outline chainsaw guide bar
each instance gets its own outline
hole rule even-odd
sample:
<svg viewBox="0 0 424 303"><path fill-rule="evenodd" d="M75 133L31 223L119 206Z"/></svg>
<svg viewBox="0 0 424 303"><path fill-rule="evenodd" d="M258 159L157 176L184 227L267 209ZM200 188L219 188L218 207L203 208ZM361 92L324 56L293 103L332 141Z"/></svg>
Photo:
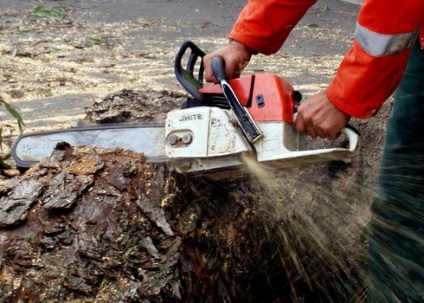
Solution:
<svg viewBox="0 0 424 303"><path fill-rule="evenodd" d="M106 125L77 127L63 130L39 132L25 134L17 138L12 147L12 155L18 167L27 168L37 163L52 152L58 143L65 142L73 146L81 145L90 146L95 146L105 148L110 148L119 147L141 153L151 162L163 162L168 160L165 154L164 147L164 136L165 128L163 124L138 125L110 124L104 124Z"/></svg>

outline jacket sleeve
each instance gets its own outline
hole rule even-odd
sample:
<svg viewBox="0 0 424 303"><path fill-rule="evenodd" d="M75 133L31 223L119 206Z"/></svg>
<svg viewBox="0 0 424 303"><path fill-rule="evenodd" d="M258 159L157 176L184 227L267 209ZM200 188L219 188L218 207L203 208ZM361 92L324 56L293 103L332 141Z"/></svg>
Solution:
<svg viewBox="0 0 424 303"><path fill-rule="evenodd" d="M416 40L420 28L424 23L424 1L418 0L399 1L395 0L365 0L359 14L352 48L345 56L340 65L336 75L327 90L328 99L341 110L357 118L368 118L376 114L386 99L394 92L400 81L406 66L411 49Z"/></svg>
<svg viewBox="0 0 424 303"><path fill-rule="evenodd" d="M275 53L280 49L287 37L291 31L306 12L317 0L249 0L248 4L243 9L240 14L230 33L229 38L239 41L254 51L268 55Z"/></svg>

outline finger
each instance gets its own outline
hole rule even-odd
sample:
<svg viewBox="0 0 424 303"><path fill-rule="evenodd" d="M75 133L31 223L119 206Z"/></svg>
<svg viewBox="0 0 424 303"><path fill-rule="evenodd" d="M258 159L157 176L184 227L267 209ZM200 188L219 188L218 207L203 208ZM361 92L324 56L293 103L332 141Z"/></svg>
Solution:
<svg viewBox="0 0 424 303"><path fill-rule="evenodd" d="M296 130L299 132L306 132L311 138L315 138L318 136L325 138L325 134L322 130L316 129L314 128L312 124L308 124L303 120L302 115L298 113L296 116L295 123Z"/></svg>
<svg viewBox="0 0 424 303"><path fill-rule="evenodd" d="M211 83L216 83L218 82L213 74L214 73L206 73L205 71L205 81Z"/></svg>
<svg viewBox="0 0 424 303"><path fill-rule="evenodd" d="M208 57L205 57L203 60L204 67L205 81L207 82L211 82L216 83L217 81L214 75L213 74L210 64L210 57L208 60Z"/></svg>
<svg viewBox="0 0 424 303"><path fill-rule="evenodd" d="M334 141L338 136L336 134L332 133L327 133L325 138L330 141Z"/></svg>
<svg viewBox="0 0 424 303"><path fill-rule="evenodd" d="M316 127L318 128L314 128L316 135L321 138L326 139L328 136L322 128Z"/></svg>
<svg viewBox="0 0 424 303"><path fill-rule="evenodd" d="M331 133L330 132L327 136L327 138L329 141L333 141L337 139L341 134L340 130L339 132Z"/></svg>
<svg viewBox="0 0 424 303"><path fill-rule="evenodd" d="M227 75L229 75L230 79L235 79L240 77L241 73L240 71L232 71L232 73L232 74L228 74L229 73L231 72L231 70L230 70L227 72Z"/></svg>
<svg viewBox="0 0 424 303"><path fill-rule="evenodd" d="M318 136L316 129L312 126L308 126L307 124L306 129L306 131L309 136L314 139L315 138Z"/></svg>
<svg viewBox="0 0 424 303"><path fill-rule="evenodd" d="M317 134L314 128L311 123L306 123L304 119L303 118L302 114L298 112L296 116L295 122L295 126L297 131L302 133L306 132L310 137L314 138L318 135Z"/></svg>
<svg viewBox="0 0 424 303"><path fill-rule="evenodd" d="M302 119L303 126L304 128L304 132L306 132L310 137L315 138L317 136L317 132L315 128L312 123L310 123Z"/></svg>
<svg viewBox="0 0 424 303"><path fill-rule="evenodd" d="M306 128L302 117L300 114L296 113L294 118L295 120L295 127L297 131L303 133L301 132L306 132Z"/></svg>

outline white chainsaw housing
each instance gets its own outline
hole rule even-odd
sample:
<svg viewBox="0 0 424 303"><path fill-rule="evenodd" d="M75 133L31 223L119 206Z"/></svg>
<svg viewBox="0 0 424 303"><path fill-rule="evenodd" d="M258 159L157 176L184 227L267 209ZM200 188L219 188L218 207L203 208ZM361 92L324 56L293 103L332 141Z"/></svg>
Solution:
<svg viewBox="0 0 424 303"><path fill-rule="evenodd" d="M173 162L177 170L181 172L185 171L190 172L212 170L223 168L227 169L232 166L243 165L239 154L252 152L252 148L242 134L231 112L231 111L213 107L195 107L186 109L172 111L168 113L165 125L165 153Z"/></svg>
<svg viewBox="0 0 424 303"><path fill-rule="evenodd" d="M282 121L260 122L256 123L265 136L253 144L249 144L231 111L215 107L195 107L186 109L171 111L167 117L165 127L165 154L171 159L175 169L179 172L206 172L211 173L223 169L227 171L233 168L238 168L244 164L241 155L248 154L259 162L274 168L284 168L302 164L339 159L352 156L357 146L358 135L351 130L346 128L342 131L346 136L349 142L349 148L329 148L310 150L304 150L305 135L300 134L288 123Z"/></svg>

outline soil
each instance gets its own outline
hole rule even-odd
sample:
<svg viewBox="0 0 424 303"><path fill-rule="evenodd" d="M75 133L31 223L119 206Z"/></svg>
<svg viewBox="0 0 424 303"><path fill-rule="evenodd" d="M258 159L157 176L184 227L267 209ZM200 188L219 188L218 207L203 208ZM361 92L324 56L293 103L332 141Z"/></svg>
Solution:
<svg viewBox="0 0 424 303"><path fill-rule="evenodd" d="M246 1L199 1L193 0L127 1L101 0L27 1L1 0L0 36L1 96L18 108L26 124L26 131L61 128L83 123L126 122L160 121L167 110L178 106L187 95L173 75L173 59L183 40L190 39L207 52L225 44L226 35ZM377 179L378 165L385 133L385 122L391 105L388 101L377 117L369 121L351 120L361 133L362 145L357 156L349 160L322 164L304 166L270 173L269 178L257 178L253 202L263 213L264 231L286 246L273 257L270 242L256 248L258 255L265 248L276 261L283 254L291 255L290 247L296 248L302 262L297 262L296 256L292 256L295 271L310 273L312 268L321 264L336 264L344 268L348 279L354 280L355 287L364 284L366 261L366 229L369 219L369 206ZM359 6L334 0L321 0L314 5L297 26L281 50L273 56L256 55L244 73L267 72L276 73L287 79L306 97L325 87L331 80L343 55L349 49ZM44 8L64 7L57 16L36 14L40 4ZM3 111L0 118L3 123L14 123ZM269 270L276 262L256 264ZM250 237L265 235L252 228ZM126 106L120 107L118 102L110 102L118 99L127 101ZM233 236L227 223L226 235ZM261 278L278 279L282 277L277 275ZM11 141L16 131L8 134ZM244 237L249 233L243 225ZM241 270L236 277L243 279ZM290 220L296 224L285 224ZM313 254L321 255L317 260Z"/></svg>

